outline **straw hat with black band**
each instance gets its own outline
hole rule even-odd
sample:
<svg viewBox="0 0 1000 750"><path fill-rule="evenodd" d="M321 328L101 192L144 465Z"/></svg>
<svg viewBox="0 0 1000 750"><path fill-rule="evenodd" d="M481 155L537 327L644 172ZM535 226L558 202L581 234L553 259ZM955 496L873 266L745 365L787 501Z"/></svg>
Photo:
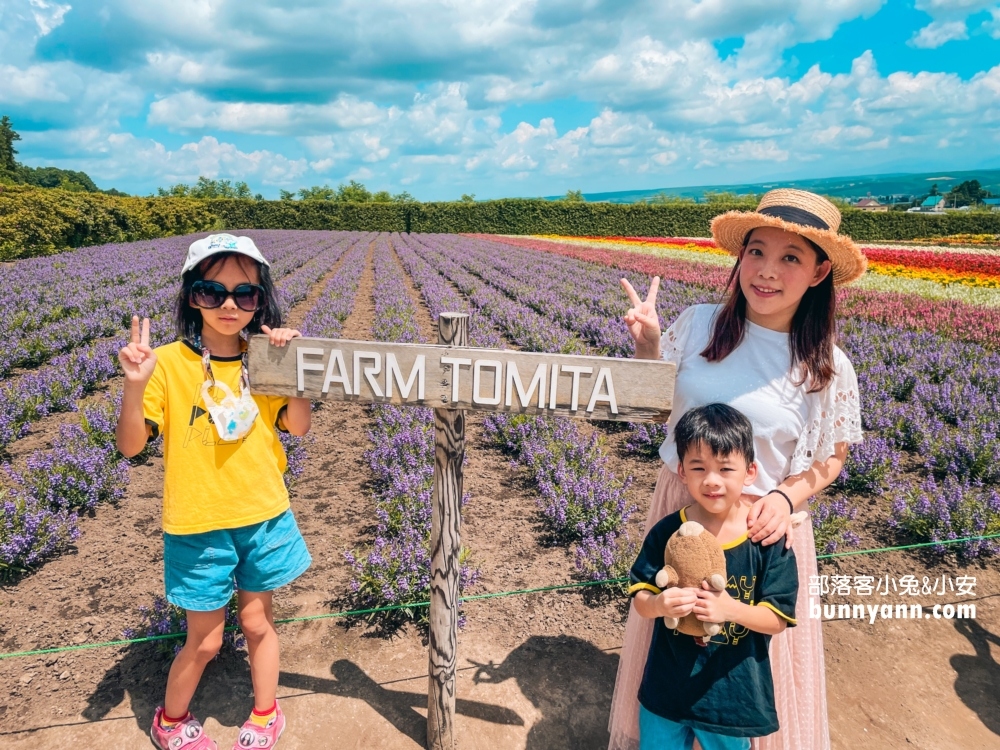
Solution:
<svg viewBox="0 0 1000 750"><path fill-rule="evenodd" d="M761 227L773 227L797 234L810 240L824 250L831 262L834 285L848 284L863 275L867 266L867 258L850 237L838 233L842 215L835 205L821 196L810 192L792 189L775 189L764 194L755 212L729 211L714 218L711 223L712 234L716 245L739 257L750 230Z"/></svg>

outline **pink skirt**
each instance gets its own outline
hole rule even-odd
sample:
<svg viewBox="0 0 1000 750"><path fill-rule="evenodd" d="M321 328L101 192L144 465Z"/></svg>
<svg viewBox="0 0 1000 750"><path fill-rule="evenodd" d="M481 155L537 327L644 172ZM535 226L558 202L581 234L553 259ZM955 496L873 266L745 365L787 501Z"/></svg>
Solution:
<svg viewBox="0 0 1000 750"><path fill-rule="evenodd" d="M797 624L772 637L769 652L780 729L776 733L752 741L753 750L830 750L826 700L824 655L821 620L808 618L808 584L810 577L818 574L813 532L810 523L804 523L795 529L794 544L799 580L796 614ZM638 746L638 692L652 635L654 620L639 617L632 606L628 617L609 723L610 739L609 750L636 750ZM663 465L658 476L645 527L649 529L665 516L694 501L676 474Z"/></svg>

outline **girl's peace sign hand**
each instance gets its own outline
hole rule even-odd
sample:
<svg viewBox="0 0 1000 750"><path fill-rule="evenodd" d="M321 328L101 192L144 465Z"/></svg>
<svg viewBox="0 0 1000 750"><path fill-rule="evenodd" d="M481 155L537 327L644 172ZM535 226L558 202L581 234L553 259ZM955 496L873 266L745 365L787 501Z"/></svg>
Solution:
<svg viewBox="0 0 1000 750"><path fill-rule="evenodd" d="M624 318L630 334L635 341L637 358L658 359L661 334L658 317L656 312L655 305L660 280L658 276L652 279L646 299L642 300L627 279L621 278L621 284L629 298L631 305Z"/></svg>
<svg viewBox="0 0 1000 750"><path fill-rule="evenodd" d="M131 326L130 342L119 351L119 360L124 371L126 382L145 385L151 377L155 368L157 357L149 345L149 329L150 323L148 318L144 318L140 329L139 317L133 314Z"/></svg>

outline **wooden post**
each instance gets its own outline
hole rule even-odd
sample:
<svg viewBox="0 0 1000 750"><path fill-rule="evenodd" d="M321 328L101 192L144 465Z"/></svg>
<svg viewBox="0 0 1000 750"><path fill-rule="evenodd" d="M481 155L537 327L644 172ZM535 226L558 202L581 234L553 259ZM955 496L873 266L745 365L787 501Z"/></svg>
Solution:
<svg viewBox="0 0 1000 750"><path fill-rule="evenodd" d="M427 745L430 750L455 750L454 719L456 693L457 637L459 585L460 530L461 526L460 505L463 493L463 465L465 445L465 410L435 408L434 412L435 428L435 455L432 519L430 543L431 554L428 715L427 720ZM439 344L463 347L468 345L468 315L460 313L441 313L438 323Z"/></svg>

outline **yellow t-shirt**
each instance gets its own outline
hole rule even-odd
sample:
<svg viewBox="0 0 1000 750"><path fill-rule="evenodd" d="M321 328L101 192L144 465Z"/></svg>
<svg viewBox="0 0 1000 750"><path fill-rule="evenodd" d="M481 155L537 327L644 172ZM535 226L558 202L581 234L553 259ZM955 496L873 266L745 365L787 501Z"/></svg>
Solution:
<svg viewBox="0 0 1000 750"><path fill-rule="evenodd" d="M291 507L282 476L288 462L276 430L279 412L289 401L284 397L253 395L259 413L250 431L237 441L221 441L200 394L205 377L200 354L184 341L155 348L158 363L144 393L144 415L154 434L162 434L165 471L163 502L163 531L172 534L190 534L241 527L271 519ZM215 380L227 384L238 399L240 392L241 357L212 357L212 368ZM218 401L223 397L220 390L212 394Z"/></svg>

